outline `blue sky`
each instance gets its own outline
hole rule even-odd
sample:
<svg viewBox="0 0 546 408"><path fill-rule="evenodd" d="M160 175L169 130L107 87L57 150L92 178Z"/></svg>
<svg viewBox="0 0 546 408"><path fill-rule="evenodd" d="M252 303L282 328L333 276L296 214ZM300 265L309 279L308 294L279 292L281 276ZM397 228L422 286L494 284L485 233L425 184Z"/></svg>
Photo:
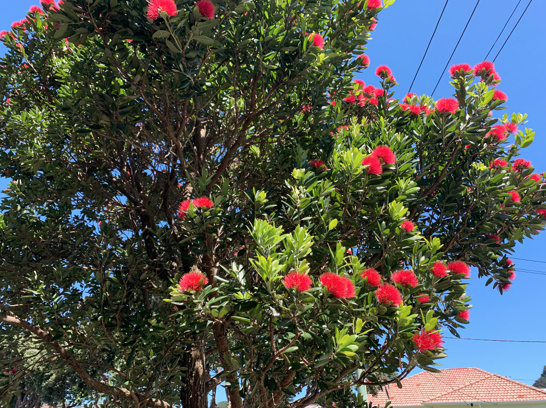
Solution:
<svg viewBox="0 0 546 408"><path fill-rule="evenodd" d="M543 275L519 271L513 287L502 296L490 287L484 287L485 280L471 279L468 290L474 299L471 314L471 322L466 330L461 331L461 337L493 339L536 340L546 341L546 324L544 300L546 280L546 232L518 247L513 257L517 267L531 271L542 271ZM542 99L546 92L546 83L541 75L545 74L546 52L546 25L543 20L546 15L546 1L538 0L533 2L496 61L496 68L502 78L502 83L497 87L509 96L507 112L529 113L527 126L536 131L535 143L522 156L532 162L537 172L546 172L546 110ZM371 58L371 67L357 77L376 86L378 82L373 72L378 65L389 65L398 81L397 97L401 98L407 92L444 4L443 0L399 0L391 7L379 14L379 23L366 52ZM546 361L546 344L469 341L446 339L445 345L449 356L441 361L443 368L468 367L473 366L531 384L539 376ZM475 5L476 0L450 0L428 54L412 89L418 95L431 93ZM473 65L483 60L517 2L516 0L481 0L474 16L451 63L468 63ZM0 16L0 30L9 30L11 23L24 17L29 7L39 1L19 0L10 3L4 0L3 12ZM492 54L495 55L529 1L523 0ZM445 74L434 96L437 99L451 96L453 90L449 84L448 73ZM537 260L545 263L522 262L514 258ZM0 180L0 189L5 189L6 182Z"/></svg>

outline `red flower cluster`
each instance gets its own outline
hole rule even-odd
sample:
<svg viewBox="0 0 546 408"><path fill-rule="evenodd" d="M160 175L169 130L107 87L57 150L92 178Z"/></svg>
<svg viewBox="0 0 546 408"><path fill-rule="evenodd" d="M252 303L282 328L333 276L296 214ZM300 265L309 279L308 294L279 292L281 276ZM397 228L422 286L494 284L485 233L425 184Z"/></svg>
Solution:
<svg viewBox="0 0 546 408"><path fill-rule="evenodd" d="M434 276L441 278L445 277L449 274L447 272L447 268L445 264L441 262L435 262L433 266L432 272Z"/></svg>
<svg viewBox="0 0 546 408"><path fill-rule="evenodd" d="M387 283L383 283L376 291L376 296L378 301L383 304L397 306L401 305L403 301L402 297L400 293L396 287Z"/></svg>
<svg viewBox="0 0 546 408"><path fill-rule="evenodd" d="M473 71L473 68L468 64L457 64L450 67L449 72L452 77L459 75L463 76Z"/></svg>
<svg viewBox="0 0 546 408"><path fill-rule="evenodd" d="M504 283L499 286L503 291L507 291L508 290L511 288L511 283Z"/></svg>
<svg viewBox="0 0 546 408"><path fill-rule="evenodd" d="M440 113L447 113L454 114L457 110L459 108L459 104L457 100L452 98L443 98L445 99L441 99L436 102L436 110Z"/></svg>
<svg viewBox="0 0 546 408"><path fill-rule="evenodd" d="M147 17L154 21L159 18L162 12L166 12L171 17L177 15L177 9L174 0L151 0L148 8Z"/></svg>
<svg viewBox="0 0 546 408"><path fill-rule="evenodd" d="M370 268L360 273L361 277L367 279L368 284L374 287L379 287L382 281L381 276L375 269L371 268Z"/></svg>
<svg viewBox="0 0 546 408"><path fill-rule="evenodd" d="M201 0L196 3L196 4L197 5L200 15L208 19L213 19L215 14L215 7L213 3L209 0Z"/></svg>
<svg viewBox="0 0 546 408"><path fill-rule="evenodd" d="M538 209L537 211L537 215L544 216L546 216L546 209Z"/></svg>
<svg viewBox="0 0 546 408"><path fill-rule="evenodd" d="M197 291L201 291L204 285L208 284L208 280L204 274L200 272L194 271L195 272L190 272L183 275L180 280L179 285L179 290L185 292L183 291L188 291L192 290Z"/></svg>
<svg viewBox="0 0 546 408"><path fill-rule="evenodd" d="M34 5L30 7L29 12L32 13L36 13L36 12L40 14L43 14L43 10L39 7L35 5Z"/></svg>
<svg viewBox="0 0 546 408"><path fill-rule="evenodd" d="M320 281L326 288L329 291L337 298L350 298L355 297L355 287L353 283L349 278L342 276L337 275L331 272L328 272L320 276Z"/></svg>
<svg viewBox="0 0 546 408"><path fill-rule="evenodd" d="M470 317L470 313L469 310L465 310L459 313L458 312L458 316L463 319L468 321Z"/></svg>
<svg viewBox="0 0 546 408"><path fill-rule="evenodd" d="M378 159L383 163L389 165L395 164L396 160L396 157L393 151L387 146L378 146L372 151L371 155L372 157L376 157Z"/></svg>
<svg viewBox="0 0 546 408"><path fill-rule="evenodd" d="M498 142L505 140L507 137L507 130L505 126L501 124L492 127L490 132L488 132L486 136L491 136L497 139Z"/></svg>
<svg viewBox="0 0 546 408"><path fill-rule="evenodd" d="M501 100L503 101L507 101L508 99L507 95L503 92L499 90L495 90L494 92L493 101Z"/></svg>
<svg viewBox="0 0 546 408"><path fill-rule="evenodd" d="M400 228L406 231L406 232L410 232L414 230L415 228L415 227L414 223L408 220L404 220L400 226Z"/></svg>
<svg viewBox="0 0 546 408"><path fill-rule="evenodd" d="M284 277L283 282L286 288L294 288L298 291L302 292L310 289L312 282L311 278L307 274L294 271L292 271Z"/></svg>
<svg viewBox="0 0 546 408"><path fill-rule="evenodd" d="M370 59L369 56L363 54L359 56L358 55L357 60L359 60L360 65L366 68L368 67L370 63Z"/></svg>
<svg viewBox="0 0 546 408"><path fill-rule="evenodd" d="M376 18L372 18L373 23L370 25L369 30L371 31L375 30L375 29L377 25L377 20Z"/></svg>
<svg viewBox="0 0 546 408"><path fill-rule="evenodd" d="M368 0L367 7L370 10L382 7L382 3L381 0Z"/></svg>
<svg viewBox="0 0 546 408"><path fill-rule="evenodd" d="M426 294L422 293L421 295L420 293L417 299L420 303L427 303L431 301L430 297Z"/></svg>
<svg viewBox="0 0 546 408"><path fill-rule="evenodd" d="M324 161L317 159L315 160L311 160L309 163L311 167L321 171L327 170L327 168Z"/></svg>
<svg viewBox="0 0 546 408"><path fill-rule="evenodd" d="M498 235L490 234L486 236L489 238L495 240L496 244L501 244L501 239Z"/></svg>
<svg viewBox="0 0 546 408"><path fill-rule="evenodd" d="M423 353L429 350L434 350L443 345L443 340L441 334L437 332L423 330L421 333L416 333L413 335L413 339L419 351Z"/></svg>
<svg viewBox="0 0 546 408"><path fill-rule="evenodd" d="M381 175L383 170L382 165L380 161L377 157L371 156L367 156L369 157L364 158L362 162L363 167L364 166L368 166L365 170L368 174L377 175Z"/></svg>
<svg viewBox="0 0 546 408"><path fill-rule="evenodd" d="M510 266L514 264L513 260L512 260L509 258L506 259L506 264Z"/></svg>
<svg viewBox="0 0 546 408"><path fill-rule="evenodd" d="M316 33L311 33L313 34L309 35L309 39L312 41L315 46L321 49L325 48L324 47L325 42L323 37L320 34Z"/></svg>
<svg viewBox="0 0 546 408"><path fill-rule="evenodd" d="M511 134L514 134L518 132L518 127L516 124L509 122L504 124L507 131L508 132Z"/></svg>
<svg viewBox="0 0 546 408"><path fill-rule="evenodd" d="M514 190L510 190L512 191L508 191L508 193L511 197L512 202L516 203L521 202L521 198L520 194L516 191Z"/></svg>
<svg viewBox="0 0 546 408"><path fill-rule="evenodd" d="M392 281L401 285L414 287L418 285L419 283L418 279L417 278L412 270L400 270L395 272L394 272L391 278Z"/></svg>
<svg viewBox="0 0 546 408"><path fill-rule="evenodd" d="M495 74L495 67L493 63L488 61L484 61L474 66L474 75L477 76L485 77L486 78L490 76Z"/></svg>
<svg viewBox="0 0 546 408"><path fill-rule="evenodd" d="M516 171L520 171L531 166L531 162L527 160L519 158L515 160L512 167L512 170Z"/></svg>
<svg viewBox="0 0 546 408"><path fill-rule="evenodd" d="M502 159L498 158L499 159L495 159L493 163L491 163L491 167L506 167L510 164L508 162Z"/></svg>
<svg viewBox="0 0 546 408"><path fill-rule="evenodd" d="M542 180L541 176L539 174L535 173L532 174L528 177L536 182L541 182Z"/></svg>
<svg viewBox="0 0 546 408"><path fill-rule="evenodd" d="M195 199L191 200L184 200L180 205L178 210L178 214L179 218L183 219L186 217L190 204L192 204L196 207L201 208L210 208L215 204L207 197L202 197Z"/></svg>
<svg viewBox="0 0 546 408"><path fill-rule="evenodd" d="M40 0L40 2L42 5L43 6L56 6L55 0Z"/></svg>
<svg viewBox="0 0 546 408"><path fill-rule="evenodd" d="M516 277L516 273L512 270L510 270L508 271L510 275L509 274L509 278L510 280L514 280Z"/></svg>
<svg viewBox="0 0 546 408"><path fill-rule="evenodd" d="M470 278L470 267L465 263L461 261L453 261L447 265L447 268L452 272L456 274L464 274L466 278Z"/></svg>
<svg viewBox="0 0 546 408"><path fill-rule="evenodd" d="M389 67L385 65L378 66L375 72L376 75L384 79L392 77L392 71Z"/></svg>

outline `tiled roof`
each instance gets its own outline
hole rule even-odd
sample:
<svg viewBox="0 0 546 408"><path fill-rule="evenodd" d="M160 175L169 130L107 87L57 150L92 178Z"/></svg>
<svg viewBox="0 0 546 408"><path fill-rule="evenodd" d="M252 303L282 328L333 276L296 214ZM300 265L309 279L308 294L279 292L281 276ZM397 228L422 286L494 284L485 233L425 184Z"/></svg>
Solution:
<svg viewBox="0 0 546 408"><path fill-rule="evenodd" d="M546 400L546 391L513 380L505 377L473 367L471 368L443 369L440 373L433 373L425 371L405 379L401 381L403 386L400 390L394 383L384 389L375 397L369 394L369 400L376 405L384 405L390 399L393 406L418 406L423 404L454 402L476 402L527 401Z"/></svg>

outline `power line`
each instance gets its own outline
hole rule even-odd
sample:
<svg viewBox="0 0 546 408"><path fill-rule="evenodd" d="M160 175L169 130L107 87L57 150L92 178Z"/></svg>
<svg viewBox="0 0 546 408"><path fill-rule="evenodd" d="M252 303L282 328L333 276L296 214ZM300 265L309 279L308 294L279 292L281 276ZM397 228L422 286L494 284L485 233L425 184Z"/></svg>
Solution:
<svg viewBox="0 0 546 408"><path fill-rule="evenodd" d="M519 343L537 343L546 344L546 341L526 340L514 340L494 339L490 339L472 338L452 337L444 336L444 338L449 339L467 340L474 341L500 342Z"/></svg>
<svg viewBox="0 0 546 408"><path fill-rule="evenodd" d="M484 60L487 60L488 57L491 52L499 39L503 33L508 24L515 12L522 0L519 0L517 4L510 15L501 31L485 57Z"/></svg>
<svg viewBox="0 0 546 408"><path fill-rule="evenodd" d="M410 92L418 74L427 54L432 41L434 37L445 10L449 1L450 0L446 0L446 1L443 8L435 27L433 32L421 61L413 79L408 91L408 93Z"/></svg>
<svg viewBox="0 0 546 408"><path fill-rule="evenodd" d="M493 62L495 62L497 58L510 38L512 34L516 28L527 10L531 4L533 0L530 0L527 6L526 7L518 20L510 33L500 49L497 54L493 60Z"/></svg>
<svg viewBox="0 0 546 408"><path fill-rule="evenodd" d="M446 65L442 71L437 83L431 95L432 96L433 96L445 72L450 63L452 58L456 51L458 47L460 42L462 39L471 20L481 0L478 0L471 14L459 39Z"/></svg>
<svg viewBox="0 0 546 408"><path fill-rule="evenodd" d="M546 264L546 261L538 260L527 259L521 258L513 257L513 259L524 261L530 262L541 263Z"/></svg>

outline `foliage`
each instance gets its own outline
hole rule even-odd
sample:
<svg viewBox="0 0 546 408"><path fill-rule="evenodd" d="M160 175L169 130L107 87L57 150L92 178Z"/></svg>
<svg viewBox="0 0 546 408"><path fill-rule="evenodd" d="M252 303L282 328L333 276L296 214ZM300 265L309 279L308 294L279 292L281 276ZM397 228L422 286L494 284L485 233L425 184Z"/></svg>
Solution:
<svg viewBox="0 0 546 408"><path fill-rule="evenodd" d="M545 366L541 375L534 383L533 386L539 388L546 388L546 366Z"/></svg>
<svg viewBox="0 0 546 408"><path fill-rule="evenodd" d="M302 407L312 403L363 406L355 387L401 381L415 366L434 371L435 360L445 356L441 348L419 351L412 337L422 331L456 330L467 322L458 315L470 307L463 272L439 277L430 272L435 262L465 261L502 292L510 280L511 268L506 257L516 242L537 233L545 224L536 210L545 210L543 184L530 178L532 167L494 166L494 159L512 160L534 139L531 130L519 131L512 146L487 135L496 121L488 112L503 109L502 101L493 99L492 76L479 83L473 75L459 75L452 80L459 108L454 114L435 112L431 97L410 97L412 103L429 109L417 115L393 97L394 78L384 76L375 102L349 103L343 98L363 92L353 80L373 19L381 9L367 9L367 1L217 1L215 19L203 18L193 2L177 1L178 15L147 20L145 0L70 0L44 14L32 13L24 27L3 38L8 51L1 62L0 89L7 99L0 108L0 164L13 181L1 201L0 345L8 352L0 364L11 369L16 358L18 370L0 378L7 402L18 390L38 393L62 388L71 403L101 400L102 406L205 407L208 393L223 384L232 407ZM361 272L373 266L387 283L396 270L413 270L419 282L417 286L397 284L403 305L382 304ZM319 276L328 271L349 278L355 287L354 297L337 298L320 284ZM396 164L381 164L381 174L372 175L362 163L379 146L388 146L396 155ZM311 290L286 289L283 277L294 270L312 277ZM181 290L177 285L183 274L203 273L202 290ZM324 49L313 44L308 33L320 33L325 39ZM526 116L514 115L502 120L521 126ZM198 205L197 197L209 197L214 205ZM414 222L416 230L399 228L405 220ZM510 190L519 192L522 202L513 201ZM323 160L325 166L311 166L312 160ZM431 302L417 301L424 292Z"/></svg>

